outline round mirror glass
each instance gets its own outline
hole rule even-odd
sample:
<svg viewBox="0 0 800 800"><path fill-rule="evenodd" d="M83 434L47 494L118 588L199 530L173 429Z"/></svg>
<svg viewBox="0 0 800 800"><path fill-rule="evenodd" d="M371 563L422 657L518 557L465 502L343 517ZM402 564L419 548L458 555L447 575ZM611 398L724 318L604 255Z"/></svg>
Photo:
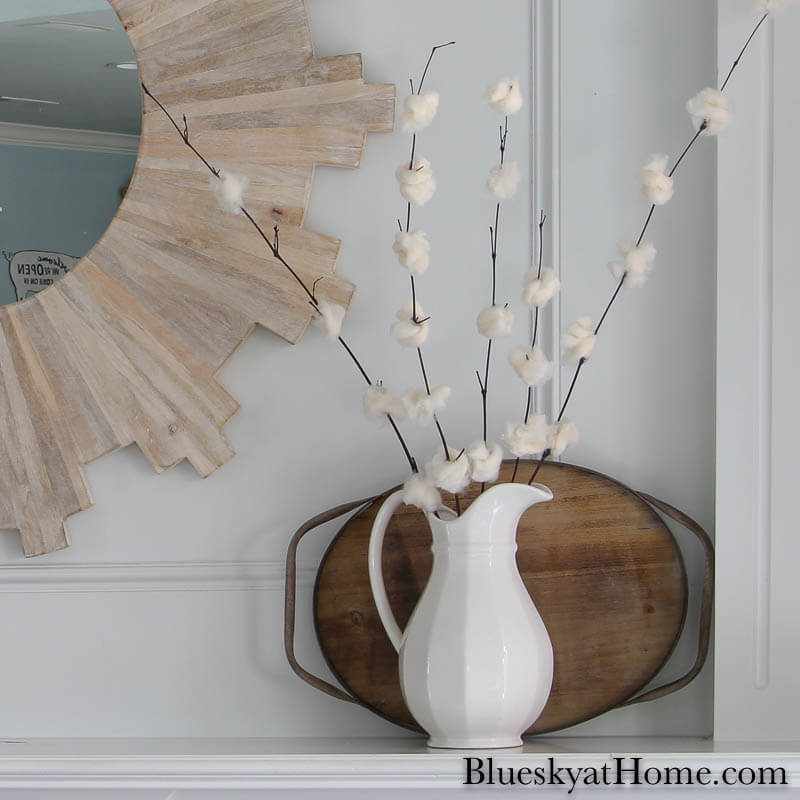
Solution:
<svg viewBox="0 0 800 800"><path fill-rule="evenodd" d="M0 305L25 299L46 288L63 275L99 240L112 220L130 182L136 162L142 118L140 82L132 48L122 24L107 0L0 0L0 253Z"/></svg>

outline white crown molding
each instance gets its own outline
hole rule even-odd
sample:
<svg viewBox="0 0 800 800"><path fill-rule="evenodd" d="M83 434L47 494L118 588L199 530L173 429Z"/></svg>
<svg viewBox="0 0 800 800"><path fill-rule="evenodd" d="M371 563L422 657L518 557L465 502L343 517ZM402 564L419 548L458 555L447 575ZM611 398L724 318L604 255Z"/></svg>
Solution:
<svg viewBox="0 0 800 800"><path fill-rule="evenodd" d="M114 154L138 155L140 137L134 135L97 131L42 126L0 122L0 144Z"/></svg>
<svg viewBox="0 0 800 800"><path fill-rule="evenodd" d="M254 590L283 591L285 564L278 560L257 562L165 562L109 563L40 566L32 564L8 565L0 566L0 594L42 594L175 591L231 591ZM301 564L298 568L298 585L306 588L312 585L316 574L316 567Z"/></svg>

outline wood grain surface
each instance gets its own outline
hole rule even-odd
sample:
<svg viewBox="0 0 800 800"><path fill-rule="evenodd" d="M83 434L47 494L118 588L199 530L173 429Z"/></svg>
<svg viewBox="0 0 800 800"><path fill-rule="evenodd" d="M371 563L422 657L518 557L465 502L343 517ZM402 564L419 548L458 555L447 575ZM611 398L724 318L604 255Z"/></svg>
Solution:
<svg viewBox="0 0 800 800"><path fill-rule="evenodd" d="M0 529L18 529L26 556L39 555L68 546L65 518L92 505L81 465L135 442L158 472L187 458L202 477L210 474L234 455L221 430L239 405L214 377L223 363L258 323L291 343L299 340L313 315L303 291L269 253L244 217L222 214L210 189L209 174L153 102L145 101L142 139L135 175L115 219L99 243L65 278L27 301L0 309ZM318 59L314 56L304 0L110 0L130 36L144 83L178 120L186 114L192 142L216 166L250 178L244 201L262 227L281 226L281 254L309 284L323 276L317 294L347 305L355 287L334 275L340 242L302 227L316 164L358 167L367 131L392 129L394 114L394 86L365 84L360 55Z"/></svg>
<svg viewBox="0 0 800 800"><path fill-rule="evenodd" d="M583 468L558 464L545 464L537 480L553 489L554 501L534 506L523 517L518 530L518 565L524 581L550 633L555 657L554 682L549 702L529 733L554 731L597 716L630 697L654 677L671 652L681 632L686 612L687 594L685 571L675 540L658 515L634 493L612 479ZM347 522L330 546L320 566L314 596L314 621L322 651L341 684L376 713L402 726L417 727L403 701L398 678L397 655L382 628L369 588L367 548L372 523L380 505L378 500ZM404 505L391 521L384 541L383 570L390 603L400 626L405 627L431 570L430 533L422 512ZM500 478L510 479L513 463L505 463ZM467 491L467 503L475 496L476 484Z"/></svg>

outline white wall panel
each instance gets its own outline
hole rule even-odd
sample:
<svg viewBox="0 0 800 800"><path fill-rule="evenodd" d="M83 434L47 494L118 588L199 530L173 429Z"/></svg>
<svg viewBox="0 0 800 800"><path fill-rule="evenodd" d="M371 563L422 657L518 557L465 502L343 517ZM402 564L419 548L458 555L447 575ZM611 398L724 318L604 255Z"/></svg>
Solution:
<svg viewBox="0 0 800 800"><path fill-rule="evenodd" d="M797 714L800 703L800 629L797 622L798 595L796 566L800 557L794 481L800 436L796 418L800 392L796 337L796 305L800 292L796 247L797 187L800 176L800 150L796 142L800 116L800 95L796 82L800 12L791 8L767 22L729 92L740 109L739 135L721 140L719 168L719 250L718 393L720 398L717 434L718 481L717 485L718 561L715 735L720 738L795 739L800 731ZM754 22L734 1L720 1L720 49L731 47Z"/></svg>

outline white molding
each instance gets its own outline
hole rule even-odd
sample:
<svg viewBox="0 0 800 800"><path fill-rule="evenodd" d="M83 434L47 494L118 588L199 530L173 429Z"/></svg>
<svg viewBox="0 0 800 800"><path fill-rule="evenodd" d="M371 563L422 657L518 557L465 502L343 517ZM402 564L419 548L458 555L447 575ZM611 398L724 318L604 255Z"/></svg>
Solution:
<svg viewBox="0 0 800 800"><path fill-rule="evenodd" d="M0 144L53 149L62 149L87 152L133 155L138 155L140 137L133 135L109 132L62 128L12 123L0 122Z"/></svg>
<svg viewBox="0 0 800 800"><path fill-rule="evenodd" d="M42 565L26 564L0 566L0 594L41 594L174 591L242 591L251 590L284 591L285 564L278 560L257 562L157 562ZM314 583L316 567L308 565L298 565L298 586L307 588Z"/></svg>
<svg viewBox="0 0 800 800"><path fill-rule="evenodd" d="M561 145L562 61L561 3L557 0L533 0L531 46L533 50L531 84L533 92L532 115L534 179L532 234L536 238L540 211L544 210L547 216L544 240L545 261L561 277L562 225L561 183L562 179ZM544 328L549 337L546 347L554 354L561 353L561 295L547 307ZM561 371L556 369L548 390L542 391L542 396L537 398L537 408L551 417L557 412L561 399Z"/></svg>
<svg viewBox="0 0 800 800"><path fill-rule="evenodd" d="M0 745L0 788L23 789L113 789L216 790L369 789L461 789L465 773L465 756L493 757L496 767L541 767L551 756L559 767L593 766L598 768L616 758L642 757L642 769L673 767L708 768L717 775L726 767L783 767L791 786L800 786L800 756L793 750L799 743L726 749L707 740L582 739L533 740L517 751L427 751L421 738L396 739L126 740L44 740Z"/></svg>
<svg viewBox="0 0 800 800"><path fill-rule="evenodd" d="M764 26L764 44L761 54L761 106L759 110L761 125L761 144L758 163L760 186L758 231L760 256L757 264L756 339L757 362L754 369L757 379L755 424L757 445L755 456L756 485L755 490L756 532L754 546L755 575L753 649L753 681L756 689L767 689L770 681L771 569L772 536L771 491L772 480L773 302L773 287L774 267L773 254L774 208L774 123L775 107L774 74L774 19L770 18Z"/></svg>

